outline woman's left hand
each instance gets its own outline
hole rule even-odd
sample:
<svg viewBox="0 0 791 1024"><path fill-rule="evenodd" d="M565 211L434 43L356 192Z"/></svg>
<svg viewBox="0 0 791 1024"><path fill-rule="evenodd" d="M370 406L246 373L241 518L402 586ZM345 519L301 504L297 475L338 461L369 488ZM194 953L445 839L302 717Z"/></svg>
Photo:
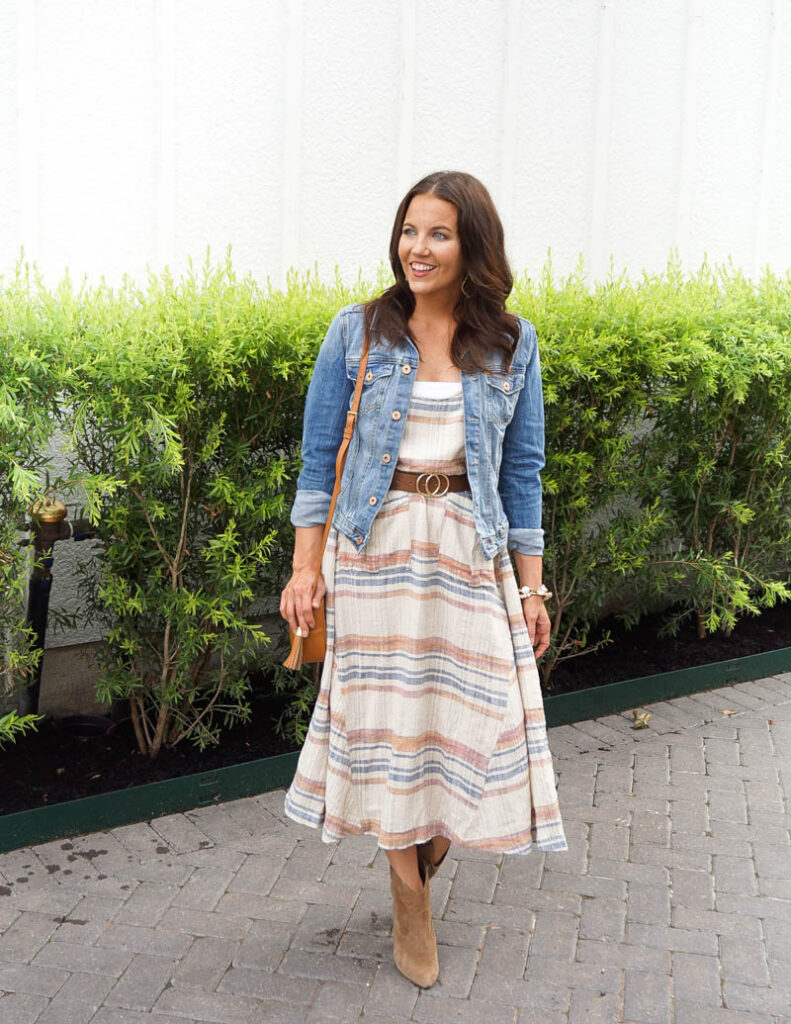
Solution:
<svg viewBox="0 0 791 1024"><path fill-rule="evenodd" d="M522 600L523 612L531 643L534 648L534 656L537 660L548 649L550 638L551 622L542 597L535 595Z"/></svg>

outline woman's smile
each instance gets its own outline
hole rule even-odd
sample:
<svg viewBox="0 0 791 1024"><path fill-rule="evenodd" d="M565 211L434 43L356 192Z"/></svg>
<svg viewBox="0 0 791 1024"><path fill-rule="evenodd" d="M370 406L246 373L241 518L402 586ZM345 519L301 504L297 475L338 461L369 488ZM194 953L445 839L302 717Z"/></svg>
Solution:
<svg viewBox="0 0 791 1024"><path fill-rule="evenodd" d="M447 292L451 301L460 287L462 275L462 259L461 244L458 233L458 216L456 208L453 204L429 193L415 196L409 204L402 228L398 249L399 259L408 285L415 294L434 294Z"/></svg>

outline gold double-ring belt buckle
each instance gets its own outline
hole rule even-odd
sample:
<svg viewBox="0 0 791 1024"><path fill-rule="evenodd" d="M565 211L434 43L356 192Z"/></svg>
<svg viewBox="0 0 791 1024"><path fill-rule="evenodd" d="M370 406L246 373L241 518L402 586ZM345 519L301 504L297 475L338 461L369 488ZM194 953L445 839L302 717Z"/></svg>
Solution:
<svg viewBox="0 0 791 1024"><path fill-rule="evenodd" d="M450 484L448 475L444 473L431 473L420 473L415 484L417 493L427 496L443 496L448 492ZM421 482L423 481L422 486L425 489L421 489Z"/></svg>

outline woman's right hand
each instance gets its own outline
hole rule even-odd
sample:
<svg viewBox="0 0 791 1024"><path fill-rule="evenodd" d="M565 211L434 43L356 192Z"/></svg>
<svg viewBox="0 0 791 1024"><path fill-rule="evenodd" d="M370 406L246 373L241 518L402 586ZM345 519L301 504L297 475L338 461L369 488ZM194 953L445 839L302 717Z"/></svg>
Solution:
<svg viewBox="0 0 791 1024"><path fill-rule="evenodd" d="M304 637L315 624L314 610L318 607L326 591L326 586L320 573L314 590L315 569L307 568L295 569L281 594L280 615L287 620L292 631L296 633L298 628L302 630Z"/></svg>

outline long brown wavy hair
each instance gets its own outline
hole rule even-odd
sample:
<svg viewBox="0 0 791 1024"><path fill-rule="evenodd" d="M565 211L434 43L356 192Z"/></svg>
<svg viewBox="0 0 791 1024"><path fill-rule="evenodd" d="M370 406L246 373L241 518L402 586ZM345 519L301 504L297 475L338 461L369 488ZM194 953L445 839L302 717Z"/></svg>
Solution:
<svg viewBox="0 0 791 1024"><path fill-rule="evenodd" d="M477 178L464 172L443 171L430 174L411 187L398 206L390 239L389 258L396 283L365 305L365 326L368 331L375 330L377 337L390 344L400 337L412 336L407 323L415 308L415 299L407 283L398 254L399 242L409 204L416 195L432 194L453 204L457 211L459 236L461 247L464 288L454 312L457 325L451 343L450 355L454 365L467 372L486 372L486 356L494 351L502 353L507 368L519 337L520 330L517 318L506 311L505 304L513 286L513 278L505 252L503 227L488 190Z"/></svg>

